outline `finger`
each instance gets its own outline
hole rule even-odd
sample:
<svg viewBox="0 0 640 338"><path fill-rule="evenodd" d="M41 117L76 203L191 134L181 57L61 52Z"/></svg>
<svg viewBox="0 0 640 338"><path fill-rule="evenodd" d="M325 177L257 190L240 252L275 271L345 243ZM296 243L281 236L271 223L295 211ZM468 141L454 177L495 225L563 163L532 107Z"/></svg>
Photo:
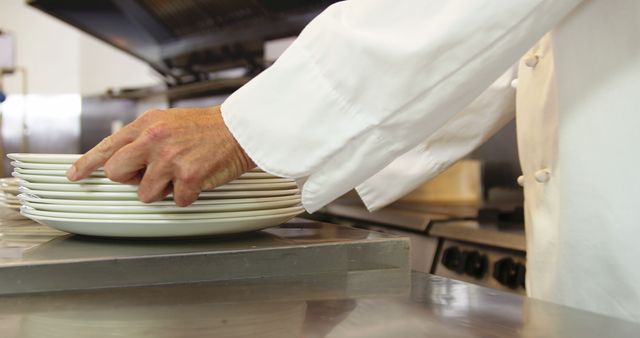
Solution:
<svg viewBox="0 0 640 338"><path fill-rule="evenodd" d="M141 141L135 141L126 145L116 152L112 157L108 159L104 166L106 176L113 181L123 183L130 181L136 178L142 170L146 168L148 161L149 150Z"/></svg>
<svg viewBox="0 0 640 338"><path fill-rule="evenodd" d="M129 185L139 185L141 181L144 174L144 170L140 170L142 171L138 171L134 177L128 180L121 182L121 183Z"/></svg>
<svg viewBox="0 0 640 338"><path fill-rule="evenodd" d="M169 167L161 162L152 162L146 169L139 186L138 191L138 197L142 202L149 203L163 199L168 194L167 189L171 182L172 177L171 172Z"/></svg>
<svg viewBox="0 0 640 338"><path fill-rule="evenodd" d="M73 182L88 176L96 169L102 166L115 152L135 139L139 133L139 129L128 125L119 131L101 141L98 145L93 148L75 162L67 172L67 178Z"/></svg>
<svg viewBox="0 0 640 338"><path fill-rule="evenodd" d="M174 182L173 197L174 201L177 205L181 207L185 207L191 204L198 199L201 190L198 185L187 184L185 181L178 180Z"/></svg>
<svg viewBox="0 0 640 338"><path fill-rule="evenodd" d="M163 200L170 194L172 194L173 190L173 185L170 181L169 183L161 193L159 198L157 199L158 201Z"/></svg>

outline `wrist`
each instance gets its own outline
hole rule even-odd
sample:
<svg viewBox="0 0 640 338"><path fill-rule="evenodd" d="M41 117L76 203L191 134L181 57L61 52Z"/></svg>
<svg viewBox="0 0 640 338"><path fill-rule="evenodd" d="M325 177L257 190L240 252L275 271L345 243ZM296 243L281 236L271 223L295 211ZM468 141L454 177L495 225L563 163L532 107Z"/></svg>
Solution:
<svg viewBox="0 0 640 338"><path fill-rule="evenodd" d="M250 170L256 168L256 164L253 161L246 153L238 143L238 147L240 151L243 161L244 165L245 163L244 170L245 172ZM237 145L237 141L234 140L236 143Z"/></svg>
<svg viewBox="0 0 640 338"><path fill-rule="evenodd" d="M255 168L257 166L254 162L244 150L228 128L223 118L219 105L214 108L214 113L220 120L224 132L231 141L235 149L234 152L236 155L236 160L242 172L243 173L250 170Z"/></svg>

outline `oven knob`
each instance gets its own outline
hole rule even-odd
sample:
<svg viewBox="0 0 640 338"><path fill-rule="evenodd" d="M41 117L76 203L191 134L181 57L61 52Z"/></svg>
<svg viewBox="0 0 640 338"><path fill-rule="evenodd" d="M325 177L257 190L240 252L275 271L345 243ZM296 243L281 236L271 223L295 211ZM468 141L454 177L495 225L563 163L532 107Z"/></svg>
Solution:
<svg viewBox="0 0 640 338"><path fill-rule="evenodd" d="M501 284L510 288L514 289L518 286L517 275L517 269L516 264L512 258L503 258L495 263L494 266L493 277Z"/></svg>
<svg viewBox="0 0 640 338"><path fill-rule="evenodd" d="M465 273L480 280L484 276L487 270L488 264L488 260L486 255L484 255L477 251L472 251L467 253L467 257L465 267Z"/></svg>
<svg viewBox="0 0 640 338"><path fill-rule="evenodd" d="M449 269L454 271L458 273L463 273L465 264L464 260L466 253L461 252L459 248L454 246L455 247L450 247L443 251L443 255L441 261L443 265Z"/></svg>
<svg viewBox="0 0 640 338"><path fill-rule="evenodd" d="M521 263L517 263L516 266L516 286L520 287L525 288L525 286L526 266L525 265Z"/></svg>

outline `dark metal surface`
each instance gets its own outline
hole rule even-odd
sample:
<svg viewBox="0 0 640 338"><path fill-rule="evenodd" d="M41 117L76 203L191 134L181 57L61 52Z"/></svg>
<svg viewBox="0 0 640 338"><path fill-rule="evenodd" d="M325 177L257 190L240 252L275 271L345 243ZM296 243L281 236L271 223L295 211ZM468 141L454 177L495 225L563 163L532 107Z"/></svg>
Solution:
<svg viewBox="0 0 640 338"><path fill-rule="evenodd" d="M480 226L476 220L469 220L465 221L452 221L434 222L430 228L428 234L430 236L463 241L495 247L526 252L526 243L525 234L522 229L500 229L495 226Z"/></svg>
<svg viewBox="0 0 640 338"><path fill-rule="evenodd" d="M382 272L376 269L339 274L328 274L290 278L255 279L210 283L38 294L0 297L0 331L4 338L27 337L189 337L321 337L341 338L351 337L506 337L639 337L640 325L443 278L420 273Z"/></svg>
<svg viewBox="0 0 640 338"><path fill-rule="evenodd" d="M443 214L400 209L387 207L374 212L370 212L361 204L340 203L335 202L326 206L322 211L329 215L364 222L370 222L376 224L387 225L419 232L425 232L430 224L434 221L441 220L445 220L450 218L450 216Z"/></svg>

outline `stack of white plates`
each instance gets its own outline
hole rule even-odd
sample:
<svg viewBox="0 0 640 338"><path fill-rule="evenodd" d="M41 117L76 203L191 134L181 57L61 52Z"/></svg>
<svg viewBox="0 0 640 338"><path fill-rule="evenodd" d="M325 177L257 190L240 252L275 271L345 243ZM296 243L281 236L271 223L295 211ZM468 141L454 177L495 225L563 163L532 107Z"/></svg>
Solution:
<svg viewBox="0 0 640 338"><path fill-rule="evenodd" d="M0 206L6 208L15 210L19 210L20 206L20 203L17 197L18 191L18 180L15 178L0 178Z"/></svg>
<svg viewBox="0 0 640 338"><path fill-rule="evenodd" d="M301 213L299 190L294 180L276 177L259 170L250 171L236 180L210 191L202 192L198 200L188 207L177 207L170 196L165 200L149 204L139 202L137 194L137 186L120 184L106 178L103 170L95 170L90 177L78 182L69 182L65 175L66 171L81 155L57 154L9 154L14 168L13 176L18 179L22 214L38 222L67 232L87 235L121 237L168 237L212 235L250 231L280 224Z"/></svg>

